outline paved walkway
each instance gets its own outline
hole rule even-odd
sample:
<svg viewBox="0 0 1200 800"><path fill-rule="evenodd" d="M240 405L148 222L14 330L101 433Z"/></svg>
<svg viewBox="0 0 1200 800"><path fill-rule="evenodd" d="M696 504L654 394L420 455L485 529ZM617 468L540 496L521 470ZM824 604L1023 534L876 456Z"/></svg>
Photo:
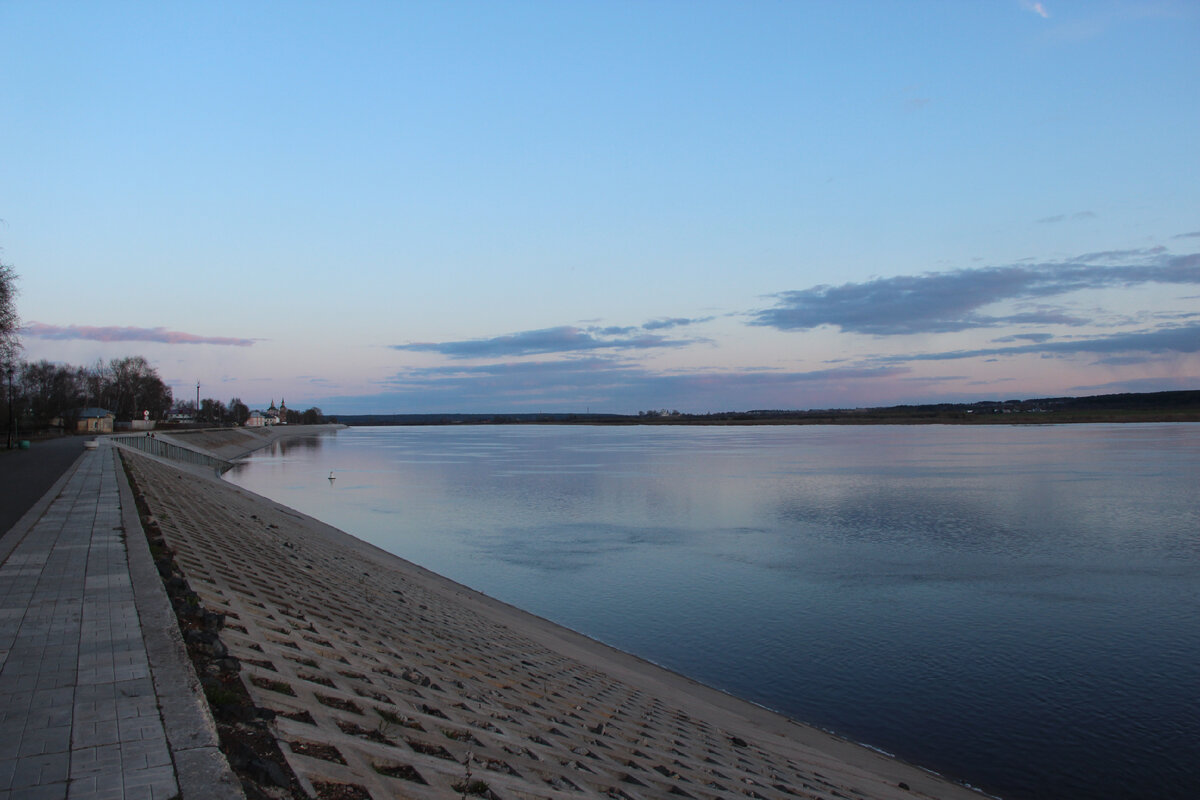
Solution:
<svg viewBox="0 0 1200 800"><path fill-rule="evenodd" d="M211 728L199 706L194 676L181 678L183 648L176 630L171 634L168 602L153 568L128 487L111 446L85 452L49 492L5 535L0 551L0 798L171 798L177 796L210 796L216 788L231 786L231 777L202 772L221 765Z"/></svg>

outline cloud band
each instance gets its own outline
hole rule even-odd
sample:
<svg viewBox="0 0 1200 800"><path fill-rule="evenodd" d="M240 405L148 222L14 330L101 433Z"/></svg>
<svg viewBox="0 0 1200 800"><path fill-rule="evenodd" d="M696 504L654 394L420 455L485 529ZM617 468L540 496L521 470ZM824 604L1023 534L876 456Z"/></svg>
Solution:
<svg viewBox="0 0 1200 800"><path fill-rule="evenodd" d="M170 330L161 327L147 328L120 326L106 326L102 327L71 325L57 326L36 322L32 322L20 329L23 336L54 340L83 340L103 342L129 341L134 342L148 342L168 344L208 344L212 345L246 347L252 346L256 340L243 338L203 336Z"/></svg>

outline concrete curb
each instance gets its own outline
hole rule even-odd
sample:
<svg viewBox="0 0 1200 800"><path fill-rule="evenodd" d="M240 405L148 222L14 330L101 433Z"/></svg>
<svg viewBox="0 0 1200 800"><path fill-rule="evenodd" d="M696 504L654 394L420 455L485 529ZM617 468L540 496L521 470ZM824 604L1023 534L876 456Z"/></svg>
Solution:
<svg viewBox="0 0 1200 800"><path fill-rule="evenodd" d="M185 648L175 615L152 558L129 483L117 447L110 447L111 457L115 459L127 555L134 596L164 726L175 767L181 798L214 798L218 800L245 800L240 783L220 750L218 733L201 686Z"/></svg>

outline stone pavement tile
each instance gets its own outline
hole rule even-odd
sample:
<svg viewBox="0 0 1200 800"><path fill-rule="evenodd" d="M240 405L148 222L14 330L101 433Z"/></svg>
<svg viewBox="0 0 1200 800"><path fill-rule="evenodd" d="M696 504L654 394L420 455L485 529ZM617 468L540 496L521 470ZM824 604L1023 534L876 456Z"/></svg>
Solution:
<svg viewBox="0 0 1200 800"><path fill-rule="evenodd" d="M64 782L31 787L27 787L17 790L0 792L0 800L66 800L68 789L68 784Z"/></svg>
<svg viewBox="0 0 1200 800"><path fill-rule="evenodd" d="M115 682L102 681L91 683L80 682L75 689L75 703L92 701L111 700L118 696Z"/></svg>
<svg viewBox="0 0 1200 800"><path fill-rule="evenodd" d="M120 800L125 796L124 791L123 777L118 770L106 773L97 773L73 778L70 784L67 797L73 800Z"/></svg>
<svg viewBox="0 0 1200 800"><path fill-rule="evenodd" d="M81 684L87 684L110 683L114 681L116 672L110 664L106 666L92 667L81 667L79 672L77 681Z"/></svg>
<svg viewBox="0 0 1200 800"><path fill-rule="evenodd" d="M76 681L76 670L73 665L68 669L63 667L62 663L57 661L47 667L46 671L39 674L35 683L35 693L40 694L59 689L72 689Z"/></svg>
<svg viewBox="0 0 1200 800"><path fill-rule="evenodd" d="M122 718L118 720L118 727L120 738L123 748L130 743L161 740L165 750L165 740L161 720L155 715L151 716Z"/></svg>
<svg viewBox="0 0 1200 800"><path fill-rule="evenodd" d="M21 758L66 752L70 750L71 742L71 726L67 724L54 727L42 728L28 725L22 736L18 755Z"/></svg>
<svg viewBox="0 0 1200 800"><path fill-rule="evenodd" d="M79 653L78 645L73 641L67 643L44 646L42 655L44 662L57 660L72 661L78 657Z"/></svg>
<svg viewBox="0 0 1200 800"><path fill-rule="evenodd" d="M145 663L133 663L135 664L116 665L113 669L113 680L117 682L127 682L142 679L150 680L150 672L149 665Z"/></svg>
<svg viewBox="0 0 1200 800"><path fill-rule="evenodd" d="M127 724L132 720L135 724L142 719L158 720L156 697L152 695L127 698L123 698L118 702L116 719L123 724Z"/></svg>
<svg viewBox="0 0 1200 800"><path fill-rule="evenodd" d="M113 665L119 667L129 667L144 666L148 663L146 654L142 645L142 640L138 638L132 640L123 638L119 639L115 638L111 640L113 652Z"/></svg>
<svg viewBox="0 0 1200 800"><path fill-rule="evenodd" d="M0 691L0 709L4 709L2 713L6 716L15 712L23 719L31 705L34 694L32 690L24 690L12 691L6 687Z"/></svg>
<svg viewBox="0 0 1200 800"><path fill-rule="evenodd" d="M171 765L171 760L169 752L164 742L152 741L122 742L121 748L122 760L122 772L128 776L133 773Z"/></svg>
<svg viewBox="0 0 1200 800"><path fill-rule="evenodd" d="M178 789L173 768L167 765L125 774L125 797L131 800L166 800L178 793Z"/></svg>
<svg viewBox="0 0 1200 800"><path fill-rule="evenodd" d="M117 719L82 722L77 720L73 726L72 735L72 748L75 749L113 744L117 744L121 741Z"/></svg>
<svg viewBox="0 0 1200 800"><path fill-rule="evenodd" d="M98 637L92 632L80 639L78 656L81 668L104 664L112 664L112 654L110 650L111 636ZM96 627L94 620L89 622L89 627Z"/></svg>
<svg viewBox="0 0 1200 800"><path fill-rule="evenodd" d="M74 694L73 686L64 686L66 687L40 688L33 692L29 705L30 710L43 710L68 708L73 704Z"/></svg>
<svg viewBox="0 0 1200 800"><path fill-rule="evenodd" d="M33 692L37 687L37 674L28 674L24 675L15 675L10 679L3 680L3 690L6 692L19 693L28 693L31 697ZM15 656L12 660L16 660L20 656Z"/></svg>
<svg viewBox="0 0 1200 800"><path fill-rule="evenodd" d="M103 745L78 747L72 751L71 757L70 774L72 779L85 775L100 773L120 775L121 749L119 741Z"/></svg>
<svg viewBox="0 0 1200 800"><path fill-rule="evenodd" d="M71 756L69 752L61 752L30 757L23 757L18 761L11 780L11 790L26 789L44 784L61 782L65 783L69 777L70 761Z"/></svg>
<svg viewBox="0 0 1200 800"><path fill-rule="evenodd" d="M33 729L55 728L61 726L71 727L72 721L72 713L70 705L49 708L30 710L24 720L26 728Z"/></svg>
<svg viewBox="0 0 1200 800"><path fill-rule="evenodd" d="M114 692L106 695L101 694L88 698L76 698L74 705L74 719L79 720L89 721L100 719L109 719L114 720L118 718L118 699ZM100 687L106 686L111 688L116 684L96 684Z"/></svg>

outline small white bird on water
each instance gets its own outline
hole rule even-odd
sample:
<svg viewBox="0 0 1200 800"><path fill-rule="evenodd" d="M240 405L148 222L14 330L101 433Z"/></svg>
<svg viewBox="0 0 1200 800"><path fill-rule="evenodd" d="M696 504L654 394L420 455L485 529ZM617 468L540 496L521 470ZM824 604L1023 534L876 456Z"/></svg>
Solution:
<svg viewBox="0 0 1200 800"><path fill-rule="evenodd" d="M328 479L331 482L335 480L335 477L333 472L331 469Z"/></svg>

